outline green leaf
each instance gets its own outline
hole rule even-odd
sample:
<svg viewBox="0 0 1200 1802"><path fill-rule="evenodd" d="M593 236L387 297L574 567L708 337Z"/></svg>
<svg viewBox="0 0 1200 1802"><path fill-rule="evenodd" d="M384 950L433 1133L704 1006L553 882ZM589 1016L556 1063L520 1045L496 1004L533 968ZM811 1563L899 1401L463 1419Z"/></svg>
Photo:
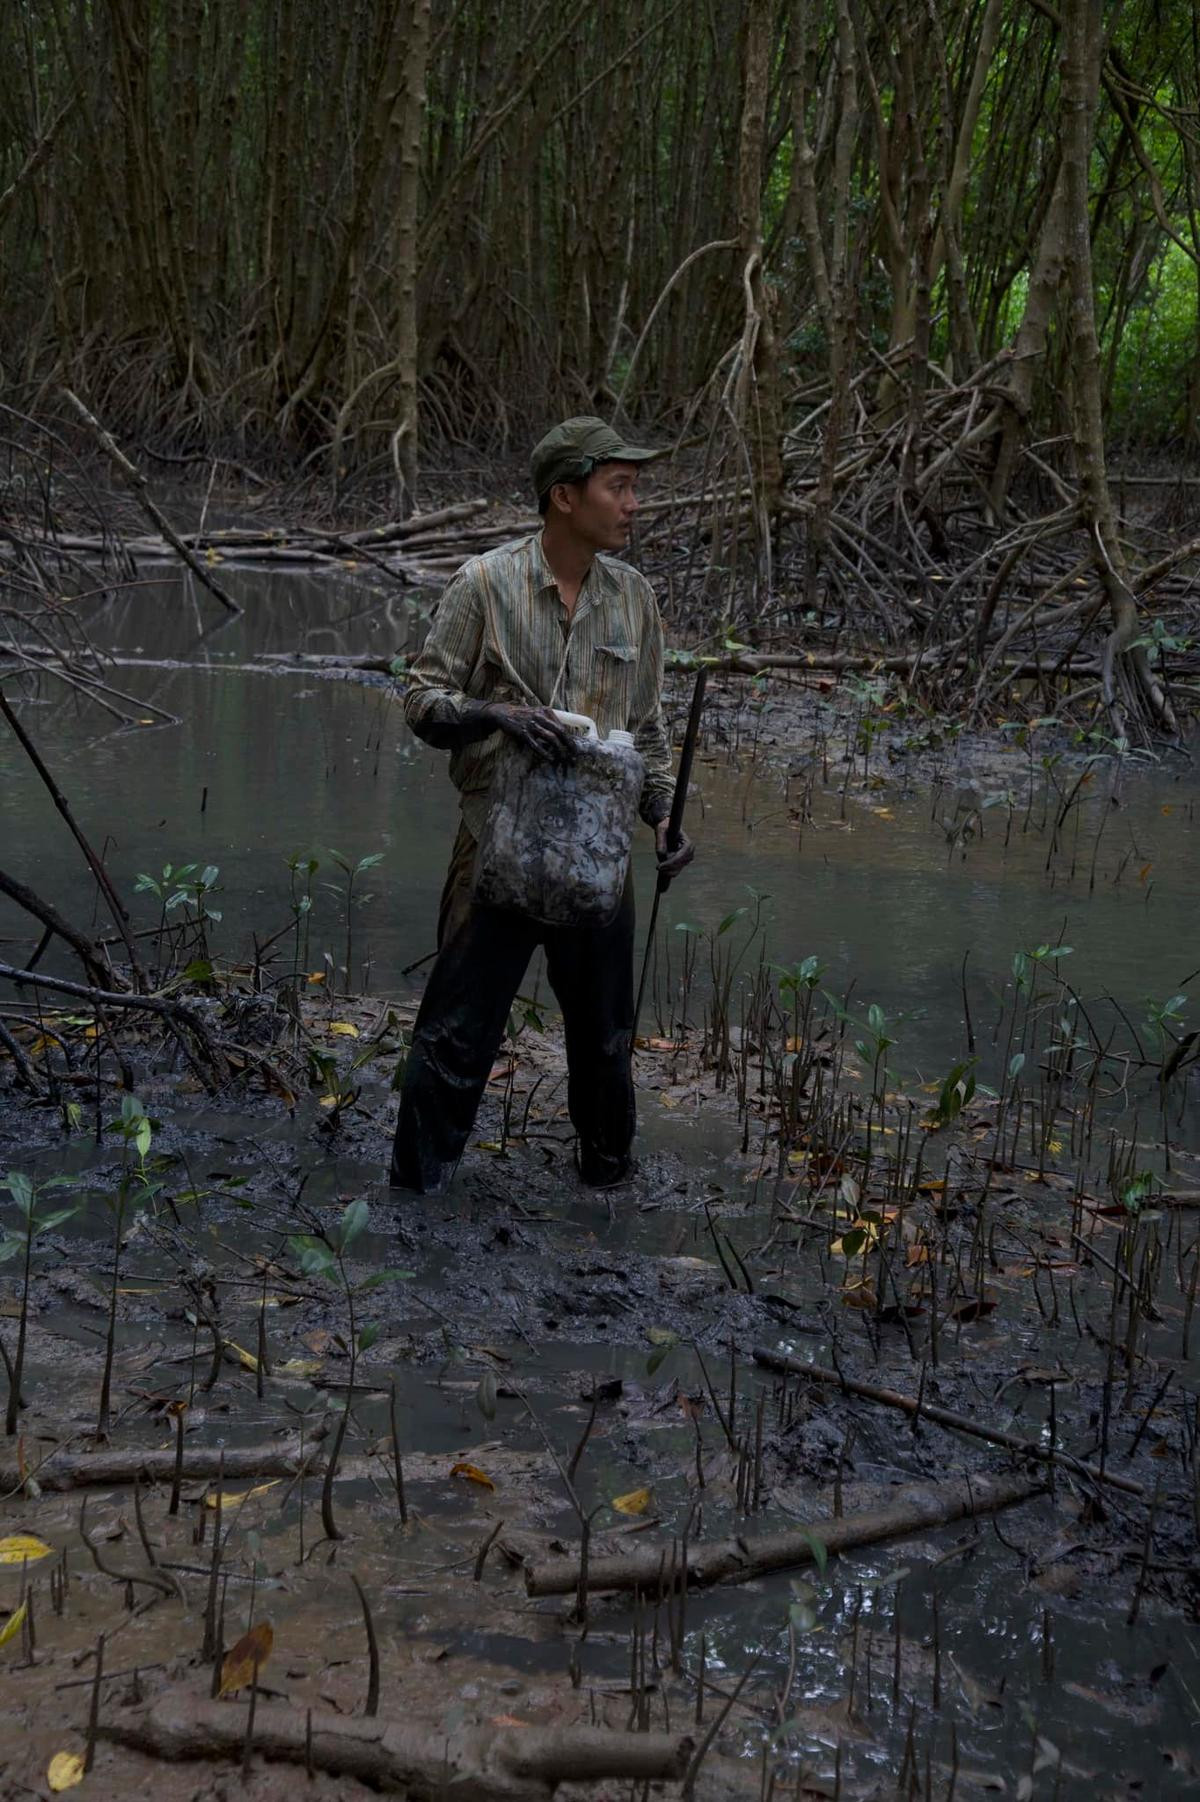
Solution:
<svg viewBox="0 0 1200 1802"><path fill-rule="evenodd" d="M371 1322L364 1326L360 1332L358 1339L358 1351L368 1351L377 1341L380 1335L381 1327L379 1322Z"/></svg>
<svg viewBox="0 0 1200 1802"><path fill-rule="evenodd" d="M18 1253L23 1247L25 1242L23 1237L16 1235L7 1235L0 1243L0 1263L4 1262Z"/></svg>
<svg viewBox="0 0 1200 1802"><path fill-rule="evenodd" d="M366 1227L369 1213L368 1203L365 1198L359 1197L348 1205L342 1217L340 1237L340 1250L345 1253Z"/></svg>
<svg viewBox="0 0 1200 1802"><path fill-rule="evenodd" d="M301 1271L306 1275L330 1276L335 1267L333 1253L327 1245L309 1235L292 1235L287 1242L300 1263Z"/></svg>
<svg viewBox="0 0 1200 1802"><path fill-rule="evenodd" d="M806 1582L794 1580L791 1585L794 1597L788 1611L790 1621L797 1632L808 1633L818 1624L818 1596L814 1588Z"/></svg>
<svg viewBox="0 0 1200 1802"><path fill-rule="evenodd" d="M79 1203L74 1206L59 1210L48 1216L37 1220L37 1231L42 1232L49 1231L79 1213L83 1203Z"/></svg>
<svg viewBox="0 0 1200 1802"><path fill-rule="evenodd" d="M497 1410L497 1386L494 1372L487 1370L481 1377L476 1394L476 1401L482 1415L489 1422L495 1418Z"/></svg>
<svg viewBox="0 0 1200 1802"><path fill-rule="evenodd" d="M799 1531L801 1536L809 1546L812 1552L814 1562L819 1572L824 1575L828 1561L828 1551L823 1541L811 1530L801 1527Z"/></svg>
<svg viewBox="0 0 1200 1802"><path fill-rule="evenodd" d="M34 1187L31 1179L24 1172L10 1172L3 1181L19 1210L28 1217L33 1207Z"/></svg>
<svg viewBox="0 0 1200 1802"><path fill-rule="evenodd" d="M388 1268L371 1273L355 1287L355 1294L367 1293L390 1281L407 1280L415 1276L416 1271Z"/></svg>

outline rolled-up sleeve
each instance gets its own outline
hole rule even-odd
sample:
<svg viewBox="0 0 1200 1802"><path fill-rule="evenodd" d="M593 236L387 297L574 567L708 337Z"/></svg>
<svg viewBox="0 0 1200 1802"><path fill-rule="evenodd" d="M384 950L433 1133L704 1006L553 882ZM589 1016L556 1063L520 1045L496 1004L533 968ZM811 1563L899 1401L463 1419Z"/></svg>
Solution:
<svg viewBox="0 0 1200 1802"><path fill-rule="evenodd" d="M645 762L645 775L639 809L642 819L652 825L667 817L670 811L674 786L672 753L666 732L662 709L662 691L664 672L664 644L661 618L652 592L647 584L637 675L631 712L631 727L637 748Z"/></svg>
<svg viewBox="0 0 1200 1802"><path fill-rule="evenodd" d="M470 719L479 704L470 698L468 688L479 663L483 640L484 608L476 583L470 577L469 566L452 579L440 598L427 639L411 670L403 705L407 722L417 736L438 749L453 749L482 735Z"/></svg>

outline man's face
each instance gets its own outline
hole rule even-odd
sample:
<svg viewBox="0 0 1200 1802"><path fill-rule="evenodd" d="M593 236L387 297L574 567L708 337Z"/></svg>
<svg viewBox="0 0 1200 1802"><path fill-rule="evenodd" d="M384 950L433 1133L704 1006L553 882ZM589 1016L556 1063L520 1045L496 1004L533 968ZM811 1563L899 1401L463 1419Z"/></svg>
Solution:
<svg viewBox="0 0 1200 1802"><path fill-rule="evenodd" d="M566 506L565 510L575 531L594 551L620 551L627 544L633 520L639 505L636 490L640 466L630 462L611 461L601 464L586 481L580 484L563 484L561 490Z"/></svg>

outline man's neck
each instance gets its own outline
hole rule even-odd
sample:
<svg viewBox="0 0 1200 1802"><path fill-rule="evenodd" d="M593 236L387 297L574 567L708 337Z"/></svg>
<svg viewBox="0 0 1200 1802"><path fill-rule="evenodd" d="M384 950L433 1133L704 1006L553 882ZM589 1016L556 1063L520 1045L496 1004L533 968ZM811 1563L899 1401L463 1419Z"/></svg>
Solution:
<svg viewBox="0 0 1200 1802"><path fill-rule="evenodd" d="M547 521L542 533L541 542L543 554L559 589L560 595L569 617L573 615L580 590L594 561L594 550L572 534L557 530L553 521Z"/></svg>

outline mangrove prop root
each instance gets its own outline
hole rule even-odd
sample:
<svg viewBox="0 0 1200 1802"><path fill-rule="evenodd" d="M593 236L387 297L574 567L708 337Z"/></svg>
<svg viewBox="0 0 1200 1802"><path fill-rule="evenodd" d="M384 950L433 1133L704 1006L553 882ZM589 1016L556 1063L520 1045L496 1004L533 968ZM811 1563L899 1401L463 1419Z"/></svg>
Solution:
<svg viewBox="0 0 1200 1802"><path fill-rule="evenodd" d="M1044 1446L1003 1429L991 1427L972 1418L900 1392L860 1381L825 1366L811 1365L783 1353L756 1346L753 1355L756 1363L767 1369L809 1379L884 1406L888 1406L1036 1460L1054 1464L1095 1482L1105 1483L1142 1499L1147 1495L1143 1484L1076 1458L1059 1448Z"/></svg>
<svg viewBox="0 0 1200 1802"><path fill-rule="evenodd" d="M942 1485L904 1488L889 1505L770 1534L740 1536L690 1548L687 1557L687 1581L698 1586L744 1581L813 1561L815 1541L830 1555L1015 1505L1042 1493L1047 1485L1041 1478L980 1476L960 1478ZM587 1578L589 1591L634 1591L658 1594L667 1580L668 1548L654 1542L625 1555L589 1556ZM580 1563L574 1558L557 1558L526 1565L525 1586L531 1598L573 1594L579 1585Z"/></svg>
<svg viewBox="0 0 1200 1802"><path fill-rule="evenodd" d="M449 1737L441 1728L409 1722L348 1718L329 1711L310 1711L311 1738L305 1712L284 1703L258 1700L253 1749L265 1758L302 1763L369 1784L403 1789L413 1802L429 1802L450 1795L458 1802L544 1802L558 1782L603 1780L656 1781L681 1778L694 1745L687 1736L663 1733L622 1733L584 1726L464 1729ZM241 1756L245 1732L244 1709L180 1694L163 1697L150 1707L103 1722L101 1737L169 1760Z"/></svg>

